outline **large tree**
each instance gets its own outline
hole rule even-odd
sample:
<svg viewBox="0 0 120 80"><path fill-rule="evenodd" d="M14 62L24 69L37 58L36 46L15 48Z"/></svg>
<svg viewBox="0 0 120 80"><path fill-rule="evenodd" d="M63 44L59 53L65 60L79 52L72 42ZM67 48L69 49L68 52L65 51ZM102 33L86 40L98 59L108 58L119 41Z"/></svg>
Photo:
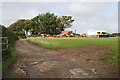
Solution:
<svg viewBox="0 0 120 80"><path fill-rule="evenodd" d="M34 32L39 33L39 32L47 34L58 34L63 30L66 28L70 27L72 22L74 21L71 16L65 16L59 17L55 15L53 14L55 13L46 13L44 14L40 14L32 19L31 22L31 27Z"/></svg>
<svg viewBox="0 0 120 80"><path fill-rule="evenodd" d="M45 13L47 14L40 14L32 19L31 20L31 29L32 29L34 33L38 33L41 32L39 33L51 34L53 32L52 27L55 27L55 24L57 20L57 16L53 15L55 14Z"/></svg>

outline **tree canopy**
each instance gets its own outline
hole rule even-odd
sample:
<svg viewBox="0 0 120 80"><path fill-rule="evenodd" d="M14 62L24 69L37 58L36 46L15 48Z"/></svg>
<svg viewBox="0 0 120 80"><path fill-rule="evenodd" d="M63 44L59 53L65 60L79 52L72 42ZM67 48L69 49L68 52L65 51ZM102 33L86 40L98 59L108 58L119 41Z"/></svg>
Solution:
<svg viewBox="0 0 120 80"><path fill-rule="evenodd" d="M20 37L24 37L25 35L24 30L27 30L29 25L31 21L32 20L30 20L21 19L17 21L10 25L8 28L9 31L13 31L16 35Z"/></svg>
<svg viewBox="0 0 120 80"><path fill-rule="evenodd" d="M46 34L51 34L55 35L53 34L58 34L66 28L67 28L71 27L72 23L74 20L73 21L72 16L58 16L53 13L51 13L47 12L49 13L39 14L39 15L35 17L30 20L27 20L23 19L19 20L14 23L10 25L8 29L9 29L17 33L18 31L19 33L25 31L23 30L30 31L31 31L33 35Z"/></svg>
<svg viewBox="0 0 120 80"><path fill-rule="evenodd" d="M28 25L30 22L30 20L21 19L17 21L10 25L8 28L9 29L13 31L23 31L23 29L27 29L25 28L29 26Z"/></svg>

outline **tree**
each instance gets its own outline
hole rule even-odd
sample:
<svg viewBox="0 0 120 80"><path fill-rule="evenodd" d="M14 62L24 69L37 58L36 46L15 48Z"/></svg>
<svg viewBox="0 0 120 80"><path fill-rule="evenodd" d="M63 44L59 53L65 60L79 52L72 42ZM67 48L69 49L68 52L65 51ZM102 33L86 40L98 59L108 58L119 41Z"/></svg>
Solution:
<svg viewBox="0 0 120 80"><path fill-rule="evenodd" d="M32 21L31 24L31 29L33 29L34 33L39 33L40 32L46 34L51 34L53 30L52 31L52 27L55 27L56 19L57 21L57 16L56 16L52 13L53 14L47 13L45 14L40 14L32 19L30 20Z"/></svg>
<svg viewBox="0 0 120 80"><path fill-rule="evenodd" d="M24 31L25 30L29 30L29 28L28 28L31 21L29 20L21 19L17 21L10 25L8 28L9 31L12 31L16 34L21 37L24 37L25 36Z"/></svg>
<svg viewBox="0 0 120 80"><path fill-rule="evenodd" d="M114 33L110 34L112 36L117 37L115 36L120 36L120 33Z"/></svg>
<svg viewBox="0 0 120 80"><path fill-rule="evenodd" d="M35 33L42 32L40 33L49 34L58 34L66 28L70 27L72 22L74 21L71 16L65 16L59 17L55 15L53 14L55 13L46 13L44 14L40 14L32 19L31 22L31 28L34 32Z"/></svg>
<svg viewBox="0 0 120 80"><path fill-rule="evenodd" d="M63 16L58 18L59 22L60 27L61 25L61 30L65 30L63 29L68 28L72 26L71 23L74 21L71 16Z"/></svg>
<svg viewBox="0 0 120 80"><path fill-rule="evenodd" d="M47 12L49 13L39 14L39 15L35 17L30 20L28 20L22 19L17 21L9 26L8 29L14 31L14 33L15 33L19 36L25 36L24 31L24 30L29 31L33 32L32 33L32 35L47 34L52 34L50 35L59 34L62 30L63 32L65 28L67 28L71 27L73 21L74 21L71 16L65 16L59 17L53 13L51 13Z"/></svg>

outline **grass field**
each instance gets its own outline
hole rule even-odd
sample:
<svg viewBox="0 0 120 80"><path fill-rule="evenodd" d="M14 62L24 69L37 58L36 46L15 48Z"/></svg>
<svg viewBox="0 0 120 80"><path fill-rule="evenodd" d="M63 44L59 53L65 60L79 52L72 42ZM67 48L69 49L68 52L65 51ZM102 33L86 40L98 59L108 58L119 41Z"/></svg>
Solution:
<svg viewBox="0 0 120 80"><path fill-rule="evenodd" d="M75 37L59 38L43 38L33 37L35 38L30 38L27 40L31 42L31 43L39 45L45 47L45 48L54 49L70 48L80 48L86 46L96 46L98 50L99 49L103 49L101 48L109 49L111 50L111 54L113 54L113 56L107 59L107 62L110 62L113 66L117 66L118 64L118 40L117 36L116 38L86 38L88 37L84 38Z"/></svg>

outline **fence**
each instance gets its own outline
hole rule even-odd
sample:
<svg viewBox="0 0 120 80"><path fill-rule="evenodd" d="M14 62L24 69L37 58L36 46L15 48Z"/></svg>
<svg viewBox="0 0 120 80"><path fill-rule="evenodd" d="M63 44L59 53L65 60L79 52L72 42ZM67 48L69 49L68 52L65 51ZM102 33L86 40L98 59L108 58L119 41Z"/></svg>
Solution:
<svg viewBox="0 0 120 80"><path fill-rule="evenodd" d="M0 41L1 39L0 44L0 48L1 46L0 51L2 51L9 49L8 48L8 37L0 37Z"/></svg>

